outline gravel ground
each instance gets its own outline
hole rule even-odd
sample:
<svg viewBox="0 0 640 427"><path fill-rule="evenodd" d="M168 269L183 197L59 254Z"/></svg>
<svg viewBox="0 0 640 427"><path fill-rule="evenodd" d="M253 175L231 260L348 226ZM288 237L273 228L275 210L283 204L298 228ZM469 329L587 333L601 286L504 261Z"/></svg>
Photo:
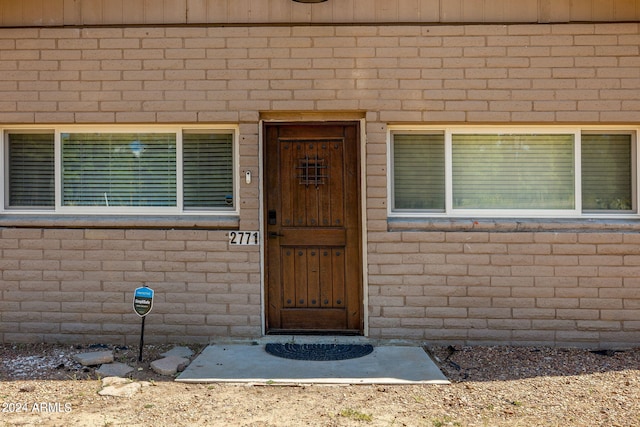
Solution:
<svg viewBox="0 0 640 427"><path fill-rule="evenodd" d="M145 380L153 383L128 399L99 395L102 385L93 368L82 367L73 361L73 354L103 349L99 346L87 347L19 344L15 345L0 345L0 425L17 426L314 426L524 426L529 427L546 426L640 426L640 350L592 352L588 350L534 347L432 347L427 350L453 384L444 386L423 385L399 386L295 386L208 384L182 384L150 372L148 363L171 346L145 346L144 362L138 363L136 348L112 347L117 360L137 367L131 381Z"/></svg>

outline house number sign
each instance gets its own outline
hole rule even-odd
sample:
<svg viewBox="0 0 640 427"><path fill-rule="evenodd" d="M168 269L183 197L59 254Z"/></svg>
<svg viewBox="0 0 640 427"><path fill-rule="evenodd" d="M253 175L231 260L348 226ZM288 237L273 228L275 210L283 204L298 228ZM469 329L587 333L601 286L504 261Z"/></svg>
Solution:
<svg viewBox="0 0 640 427"><path fill-rule="evenodd" d="M229 245L259 245L260 238L259 237L259 231L230 231L228 235L229 237Z"/></svg>

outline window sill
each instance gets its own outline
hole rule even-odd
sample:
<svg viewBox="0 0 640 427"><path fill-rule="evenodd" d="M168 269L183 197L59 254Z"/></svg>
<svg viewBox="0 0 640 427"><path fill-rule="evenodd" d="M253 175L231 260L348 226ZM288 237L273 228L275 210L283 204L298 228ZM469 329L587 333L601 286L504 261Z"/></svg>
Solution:
<svg viewBox="0 0 640 427"><path fill-rule="evenodd" d="M485 232L617 232L640 231L640 221L633 219L606 219L602 218L592 219L519 218L480 219L472 218L428 218L405 217L401 218L387 218L387 231L448 231L457 232L462 231Z"/></svg>
<svg viewBox="0 0 640 427"><path fill-rule="evenodd" d="M239 217L230 215L225 216L205 215L111 215L79 215L9 214L0 215L0 227L43 228L132 228L155 229L208 229L235 230L239 229Z"/></svg>

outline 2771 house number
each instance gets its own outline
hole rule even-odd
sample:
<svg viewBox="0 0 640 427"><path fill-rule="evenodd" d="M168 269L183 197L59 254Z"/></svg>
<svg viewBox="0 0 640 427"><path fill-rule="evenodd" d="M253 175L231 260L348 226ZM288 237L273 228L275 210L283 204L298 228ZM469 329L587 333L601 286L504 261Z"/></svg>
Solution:
<svg viewBox="0 0 640 427"><path fill-rule="evenodd" d="M229 243L232 245L259 245L259 231L231 231L228 233L229 237Z"/></svg>

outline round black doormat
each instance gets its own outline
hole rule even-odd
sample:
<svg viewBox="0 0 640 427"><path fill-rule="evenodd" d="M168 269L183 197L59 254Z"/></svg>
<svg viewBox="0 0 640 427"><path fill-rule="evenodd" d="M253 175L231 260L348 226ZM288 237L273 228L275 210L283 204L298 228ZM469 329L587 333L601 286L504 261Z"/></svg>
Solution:
<svg viewBox="0 0 640 427"><path fill-rule="evenodd" d="M270 343L266 345L265 349L269 354L283 358L299 360L324 361L344 360L362 357L370 354L373 350L373 346L367 344L363 345L355 344L293 344L289 343L285 344Z"/></svg>

